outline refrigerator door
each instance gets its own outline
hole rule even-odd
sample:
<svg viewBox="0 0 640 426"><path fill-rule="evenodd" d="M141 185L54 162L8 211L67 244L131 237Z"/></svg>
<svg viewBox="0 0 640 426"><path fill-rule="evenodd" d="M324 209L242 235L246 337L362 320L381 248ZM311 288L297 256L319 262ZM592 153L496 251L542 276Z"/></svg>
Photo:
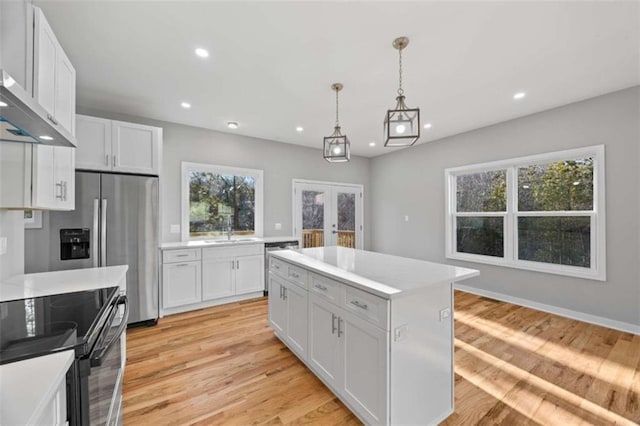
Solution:
<svg viewBox="0 0 640 426"><path fill-rule="evenodd" d="M101 206L103 215L99 221L105 225L102 230L103 240L102 245L106 247L106 253L103 253L103 266L128 265L126 294L130 305L129 324L157 319L159 312L158 247L159 234L158 229L158 177L124 175L102 174L102 193Z"/></svg>
<svg viewBox="0 0 640 426"><path fill-rule="evenodd" d="M25 268L27 272L38 272L88 268L99 266L99 224L97 220L99 216L100 182L100 173L77 172L75 176L75 202L76 207L74 211L50 211L48 223L43 223L43 228L29 233L25 246ZM78 242L88 235L88 242Z"/></svg>

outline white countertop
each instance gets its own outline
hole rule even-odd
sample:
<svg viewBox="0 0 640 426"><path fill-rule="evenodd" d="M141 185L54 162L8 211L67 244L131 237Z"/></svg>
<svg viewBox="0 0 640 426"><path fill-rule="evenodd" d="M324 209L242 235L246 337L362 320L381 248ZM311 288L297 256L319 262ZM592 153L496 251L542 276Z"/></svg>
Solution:
<svg viewBox="0 0 640 426"><path fill-rule="evenodd" d="M294 263L318 273L343 282L384 298L390 299L409 295L426 287L447 282L456 282L479 275L479 271L472 269L395 256L373 252L334 246L328 247L311 248L299 250L285 250L273 252L269 255Z"/></svg>
<svg viewBox="0 0 640 426"><path fill-rule="evenodd" d="M49 272L19 275L12 277L0 282L0 301L12 300L56 294L95 289L123 285L128 269L127 265L114 266Z"/></svg>
<svg viewBox="0 0 640 426"><path fill-rule="evenodd" d="M66 373L74 358L74 350L66 351L6 364L0 366L0 425L23 425L34 424L45 408L47 403L52 399L61 382L65 380Z"/></svg>
<svg viewBox="0 0 640 426"><path fill-rule="evenodd" d="M159 248L163 249L198 248L217 246L215 247L223 246L236 245L240 244L242 245L259 244L289 241L297 241L297 238L292 236L252 237L242 238L240 235L229 240L223 239L198 240L175 242L162 243Z"/></svg>

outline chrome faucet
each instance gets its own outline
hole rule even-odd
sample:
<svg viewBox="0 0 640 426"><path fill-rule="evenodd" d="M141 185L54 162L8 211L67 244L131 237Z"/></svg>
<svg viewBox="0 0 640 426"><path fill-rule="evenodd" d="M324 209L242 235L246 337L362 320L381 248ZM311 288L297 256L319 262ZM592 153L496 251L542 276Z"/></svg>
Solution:
<svg viewBox="0 0 640 426"><path fill-rule="evenodd" d="M234 233L234 231L231 225L231 216L228 216L227 227L227 239L230 241Z"/></svg>

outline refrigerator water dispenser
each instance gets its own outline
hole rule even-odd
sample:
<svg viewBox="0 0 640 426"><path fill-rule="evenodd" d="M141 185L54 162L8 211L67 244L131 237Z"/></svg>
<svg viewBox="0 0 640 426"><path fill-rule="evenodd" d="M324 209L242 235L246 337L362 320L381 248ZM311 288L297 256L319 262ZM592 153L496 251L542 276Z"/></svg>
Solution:
<svg viewBox="0 0 640 426"><path fill-rule="evenodd" d="M60 260L85 259L90 258L90 230L87 228L77 228L73 229L60 229Z"/></svg>

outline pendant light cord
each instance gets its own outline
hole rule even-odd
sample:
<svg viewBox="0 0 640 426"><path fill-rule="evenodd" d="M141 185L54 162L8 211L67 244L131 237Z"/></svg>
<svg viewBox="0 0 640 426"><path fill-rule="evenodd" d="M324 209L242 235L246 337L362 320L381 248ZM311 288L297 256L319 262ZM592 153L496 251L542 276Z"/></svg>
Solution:
<svg viewBox="0 0 640 426"><path fill-rule="evenodd" d="M339 99L338 94L339 90L337 88L335 89L336 95L336 121L335 126L338 127L339 127L339 117L338 113L339 107Z"/></svg>
<svg viewBox="0 0 640 426"><path fill-rule="evenodd" d="M402 48L399 49L399 87L397 93L401 96L403 95L404 91L402 87Z"/></svg>

